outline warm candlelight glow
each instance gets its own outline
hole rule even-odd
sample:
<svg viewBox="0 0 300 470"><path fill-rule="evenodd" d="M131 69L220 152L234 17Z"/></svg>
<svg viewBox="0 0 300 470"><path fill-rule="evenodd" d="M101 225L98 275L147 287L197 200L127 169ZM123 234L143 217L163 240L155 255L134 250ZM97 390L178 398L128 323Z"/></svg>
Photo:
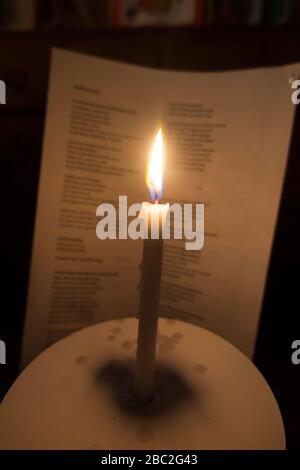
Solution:
<svg viewBox="0 0 300 470"><path fill-rule="evenodd" d="M156 135L153 145L149 162L147 174L147 183L150 193L152 201L157 202L161 196L162 192L163 166L163 144L162 131L160 128Z"/></svg>

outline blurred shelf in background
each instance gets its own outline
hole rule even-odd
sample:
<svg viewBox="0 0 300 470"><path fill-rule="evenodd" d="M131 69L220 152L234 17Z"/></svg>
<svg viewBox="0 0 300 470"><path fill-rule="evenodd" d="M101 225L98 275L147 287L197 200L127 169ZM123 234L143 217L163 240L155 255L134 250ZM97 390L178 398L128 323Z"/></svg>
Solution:
<svg viewBox="0 0 300 470"><path fill-rule="evenodd" d="M221 26L250 28L259 25L268 25L279 26L293 24L300 24L300 5L298 0L100 0L0 0L0 29L13 31L32 30L80 29L117 28L133 28L158 26L162 27L183 26L193 26L199 28Z"/></svg>

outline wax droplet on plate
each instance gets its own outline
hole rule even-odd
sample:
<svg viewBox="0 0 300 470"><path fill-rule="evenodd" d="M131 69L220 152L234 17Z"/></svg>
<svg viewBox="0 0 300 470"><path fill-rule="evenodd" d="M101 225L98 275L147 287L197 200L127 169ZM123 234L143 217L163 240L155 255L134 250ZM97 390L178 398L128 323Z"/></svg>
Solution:
<svg viewBox="0 0 300 470"><path fill-rule="evenodd" d="M154 434L152 430L149 426L142 426L137 430L136 435L137 439L140 441L145 442L149 442L154 436Z"/></svg>
<svg viewBox="0 0 300 470"><path fill-rule="evenodd" d="M83 356L79 356L75 359L75 363L79 365L83 365L87 363L88 361L88 360L87 356L81 355Z"/></svg>
<svg viewBox="0 0 300 470"><path fill-rule="evenodd" d="M203 364L198 363L193 366L193 371L200 374L203 373L205 373L207 371L207 367Z"/></svg>
<svg viewBox="0 0 300 470"><path fill-rule="evenodd" d="M115 327L112 329L112 333L117 334L118 334L122 331L120 327Z"/></svg>
<svg viewBox="0 0 300 470"><path fill-rule="evenodd" d="M130 349L134 346L133 345L132 341L128 340L126 340L122 342L121 347L124 349Z"/></svg>
<svg viewBox="0 0 300 470"><path fill-rule="evenodd" d="M177 332L173 334L171 338L174 343L177 344L183 339L183 334L179 332Z"/></svg>

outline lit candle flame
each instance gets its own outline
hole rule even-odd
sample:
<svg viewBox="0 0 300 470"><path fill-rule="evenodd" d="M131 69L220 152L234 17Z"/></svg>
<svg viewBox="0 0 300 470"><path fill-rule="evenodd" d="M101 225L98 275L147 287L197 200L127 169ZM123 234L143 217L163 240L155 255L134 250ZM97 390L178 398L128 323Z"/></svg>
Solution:
<svg viewBox="0 0 300 470"><path fill-rule="evenodd" d="M153 145L149 162L147 174L147 183L150 193L152 201L158 202L162 194L163 167L163 144L162 131L160 128L156 135Z"/></svg>

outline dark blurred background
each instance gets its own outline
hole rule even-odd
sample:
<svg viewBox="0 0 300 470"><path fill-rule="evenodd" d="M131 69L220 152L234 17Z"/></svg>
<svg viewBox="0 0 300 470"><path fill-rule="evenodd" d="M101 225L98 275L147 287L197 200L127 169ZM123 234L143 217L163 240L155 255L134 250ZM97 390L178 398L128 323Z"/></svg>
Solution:
<svg viewBox="0 0 300 470"><path fill-rule="evenodd" d="M54 46L136 64L175 70L225 70L276 65L300 61L300 1L276 0L242 0L236 1L224 0L131 0L127 1L65 0L0 0L0 78L7 83L7 105L0 105L1 219L1 311L0 338L7 343L7 365L0 367L0 396L1 398L17 375L28 280L41 155L51 48ZM300 337L299 279L300 256L297 244L300 239L300 111L296 110L296 114L286 175L268 275L255 356L255 363L269 383L279 403L285 423L288 449L300 448L300 409L299 405L300 387L300 367L291 363L291 342Z"/></svg>

